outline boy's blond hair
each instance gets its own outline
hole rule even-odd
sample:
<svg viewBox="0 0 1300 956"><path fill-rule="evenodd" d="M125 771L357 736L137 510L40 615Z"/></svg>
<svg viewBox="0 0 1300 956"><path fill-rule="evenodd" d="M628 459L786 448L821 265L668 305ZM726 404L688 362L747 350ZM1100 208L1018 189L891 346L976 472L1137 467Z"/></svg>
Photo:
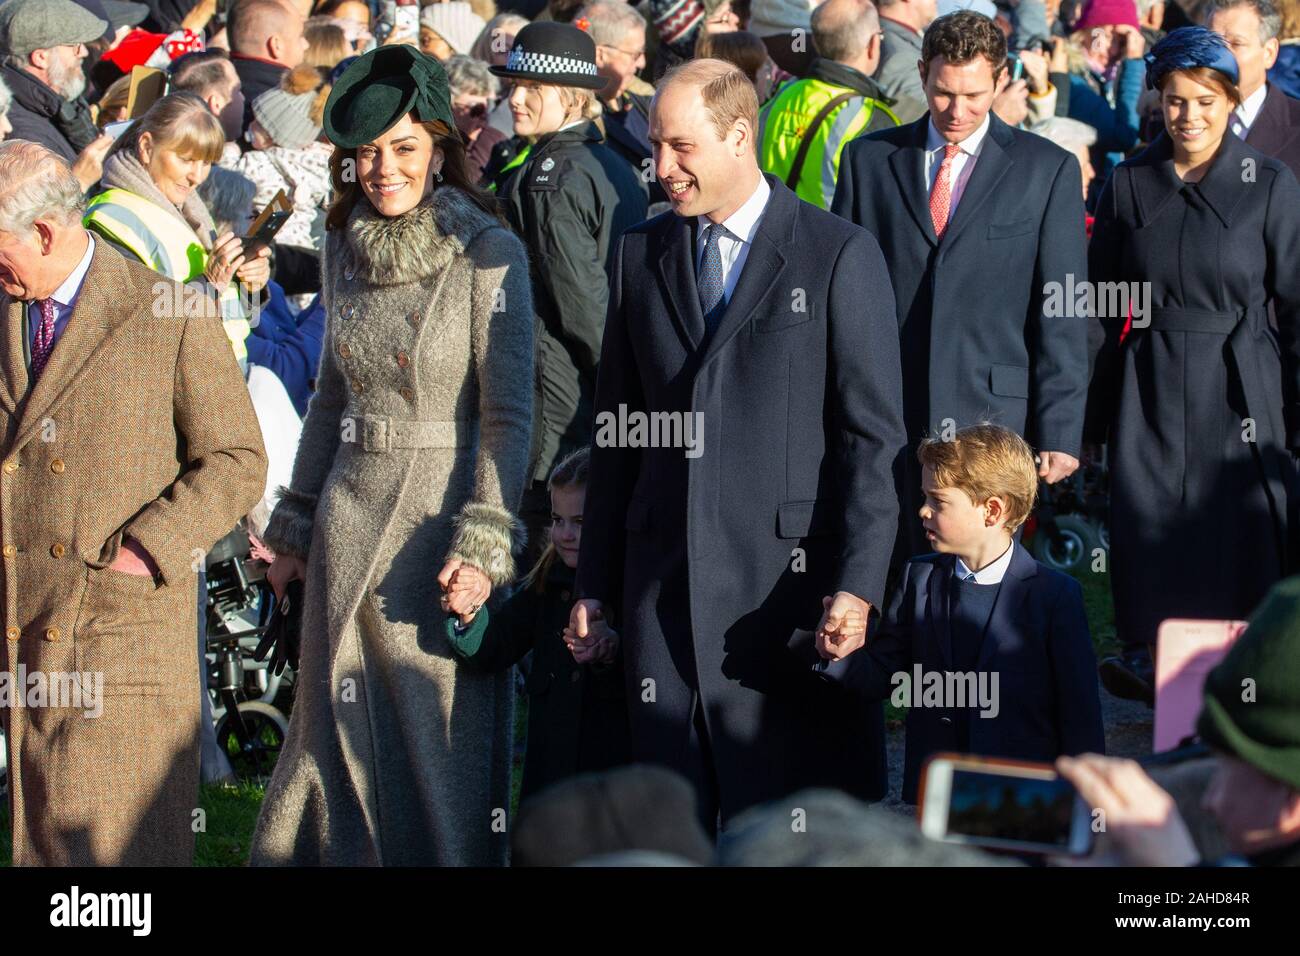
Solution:
<svg viewBox="0 0 1300 956"><path fill-rule="evenodd" d="M976 506L995 496L1005 502L1005 529L1012 534L1022 525L1032 511L1037 494L1038 476L1033 454L1026 442L1016 432L987 422L959 429L949 440L928 438L921 443L917 455L922 466L932 468L938 486L956 488L967 494Z"/></svg>

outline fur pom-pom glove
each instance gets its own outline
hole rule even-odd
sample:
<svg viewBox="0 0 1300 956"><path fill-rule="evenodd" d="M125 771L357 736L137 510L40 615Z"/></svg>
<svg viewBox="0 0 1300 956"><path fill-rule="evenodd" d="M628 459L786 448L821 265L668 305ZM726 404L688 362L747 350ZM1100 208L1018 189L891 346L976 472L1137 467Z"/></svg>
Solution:
<svg viewBox="0 0 1300 956"><path fill-rule="evenodd" d="M275 553L289 555L306 560L313 531L316 496L302 494L281 486L277 491L278 501L262 536L263 543Z"/></svg>
<svg viewBox="0 0 1300 956"><path fill-rule="evenodd" d="M500 506L479 502L467 502L454 520L454 534L447 560L457 559L480 569L487 575L494 589L499 589L511 583L516 577L515 554L522 552L526 539L524 524L509 510Z"/></svg>

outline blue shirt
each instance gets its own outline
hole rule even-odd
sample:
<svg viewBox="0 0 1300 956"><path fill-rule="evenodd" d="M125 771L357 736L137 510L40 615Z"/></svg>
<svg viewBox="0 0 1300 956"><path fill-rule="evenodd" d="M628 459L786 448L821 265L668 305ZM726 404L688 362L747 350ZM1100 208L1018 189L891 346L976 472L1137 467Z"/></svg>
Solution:
<svg viewBox="0 0 1300 956"><path fill-rule="evenodd" d="M95 247L94 238L87 232L88 242L86 252L79 263L50 297L54 303L54 341L56 345L71 316L89 268ZM34 352L35 338L43 318L39 301L35 300L28 304L28 355Z"/></svg>

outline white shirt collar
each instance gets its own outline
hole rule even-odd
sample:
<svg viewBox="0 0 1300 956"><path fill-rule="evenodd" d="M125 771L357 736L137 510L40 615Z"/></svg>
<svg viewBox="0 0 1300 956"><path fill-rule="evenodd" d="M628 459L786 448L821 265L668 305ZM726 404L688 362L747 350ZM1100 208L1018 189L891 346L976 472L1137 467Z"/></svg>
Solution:
<svg viewBox="0 0 1300 956"><path fill-rule="evenodd" d="M721 224L741 242L751 242L772 190L764 176L760 174L758 186L747 201ZM706 216L697 216L697 239L712 221Z"/></svg>
<svg viewBox="0 0 1300 956"><path fill-rule="evenodd" d="M88 242L86 251L80 262L58 288L52 293L51 297L58 305L66 307L72 304L80 289L90 265L95 246L94 237L87 231Z"/></svg>
<svg viewBox="0 0 1300 956"><path fill-rule="evenodd" d="M990 119L987 113L980 126L964 140L958 144L966 154L972 156L976 155L990 125ZM933 152L947 145L947 141L937 129L934 124L932 118L927 121L927 152Z"/></svg>
<svg viewBox="0 0 1300 956"><path fill-rule="evenodd" d="M1234 111L1239 120L1247 130L1252 126L1262 106L1267 94L1267 83L1265 83L1241 103Z"/></svg>
<svg viewBox="0 0 1300 956"><path fill-rule="evenodd" d="M973 573L975 578L975 583L985 585L1000 583L1008 570L1014 550L1016 546L1014 540L999 558L978 572L972 572L959 556L956 560L954 574L960 580L964 580Z"/></svg>

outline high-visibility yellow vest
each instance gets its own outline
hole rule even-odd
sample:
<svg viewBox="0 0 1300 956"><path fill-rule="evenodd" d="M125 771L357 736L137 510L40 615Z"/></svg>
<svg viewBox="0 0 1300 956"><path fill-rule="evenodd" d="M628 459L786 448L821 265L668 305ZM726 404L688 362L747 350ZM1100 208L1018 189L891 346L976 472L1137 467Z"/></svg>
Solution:
<svg viewBox="0 0 1300 956"><path fill-rule="evenodd" d="M125 189L111 188L91 198L83 221L84 225L132 252L142 262L168 278L181 283L188 283L203 277L209 256L192 228L151 201ZM224 329L241 364L247 361L246 339L252 327L243 312L236 283L232 280L223 291L219 300Z"/></svg>
<svg viewBox="0 0 1300 956"><path fill-rule="evenodd" d="M898 119L885 103L846 87L815 78L805 78L785 84L760 110L760 166L785 182L792 171L800 145L806 135L812 137L795 189L799 197L828 210L834 197L841 155L848 142L872 128L898 125ZM822 111L837 95L854 94L829 113L815 130L808 129Z"/></svg>

